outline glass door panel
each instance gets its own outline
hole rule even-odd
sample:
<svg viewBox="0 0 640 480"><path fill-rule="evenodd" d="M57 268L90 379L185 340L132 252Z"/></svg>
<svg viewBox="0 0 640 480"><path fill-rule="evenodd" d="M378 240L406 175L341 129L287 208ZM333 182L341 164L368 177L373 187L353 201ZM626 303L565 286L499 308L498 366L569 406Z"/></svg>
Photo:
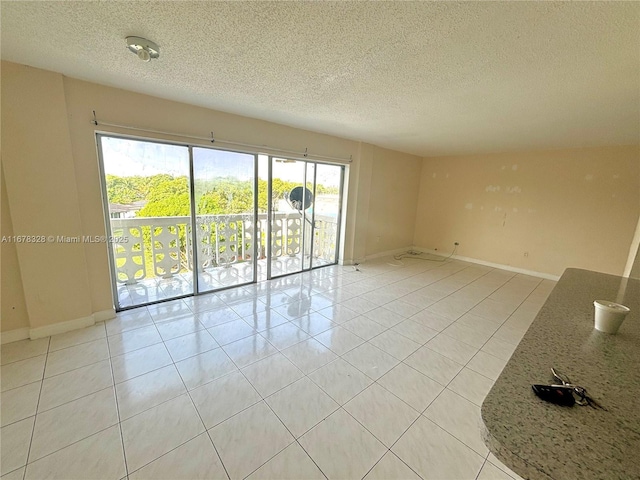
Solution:
<svg viewBox="0 0 640 480"><path fill-rule="evenodd" d="M337 263L342 187L344 167L308 161L301 161L271 157L271 179L269 183L271 203L269 216L271 231L270 260L270 278Z"/></svg>
<svg viewBox="0 0 640 480"><path fill-rule="evenodd" d="M303 266L304 220L302 213L308 205L308 198L302 194L304 190L306 170L306 162L274 157L271 157L270 200L270 221L271 233L270 256L270 278L302 271Z"/></svg>
<svg viewBox="0 0 640 480"><path fill-rule="evenodd" d="M259 239L256 259L257 281L260 282L268 279L267 263L269 220L268 221L269 173L270 158L266 155L258 155L258 185L257 194L258 198L257 227L259 232L258 239Z"/></svg>
<svg viewBox="0 0 640 480"><path fill-rule="evenodd" d="M317 164L315 182L315 197L313 209L314 217L313 252L313 267L317 267L337 263L342 189L344 167L340 166L324 164Z"/></svg>
<svg viewBox="0 0 640 480"><path fill-rule="evenodd" d="M262 241L263 232L260 228L256 229L256 159L255 155L205 148L193 147L193 174L195 221L196 234L194 240L196 247L198 292L205 292L255 282L255 250Z"/></svg>
<svg viewBox="0 0 640 480"><path fill-rule="evenodd" d="M189 147L98 135L98 143L102 164L106 203L105 208L109 222L110 236L114 237L111 247L110 256L116 309L122 309L187 295L194 292L192 277L189 267L190 258L189 239L191 220L189 169Z"/></svg>
<svg viewBox="0 0 640 480"><path fill-rule="evenodd" d="M303 269L308 270L312 268L312 255L314 235L314 219L315 197L315 180L316 164L309 162L306 165L305 180L306 188L304 201L305 203L302 213L304 229L303 236Z"/></svg>

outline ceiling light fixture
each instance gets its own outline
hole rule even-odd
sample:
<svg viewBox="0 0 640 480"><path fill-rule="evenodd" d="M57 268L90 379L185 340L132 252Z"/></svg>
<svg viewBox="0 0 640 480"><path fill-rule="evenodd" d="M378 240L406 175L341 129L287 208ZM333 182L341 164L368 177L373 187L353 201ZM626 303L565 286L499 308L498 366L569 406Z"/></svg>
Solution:
<svg viewBox="0 0 640 480"><path fill-rule="evenodd" d="M160 54L159 46L153 42L144 38L135 36L126 37L127 46L130 51L138 56L139 59L145 62L149 62L152 58L158 58Z"/></svg>

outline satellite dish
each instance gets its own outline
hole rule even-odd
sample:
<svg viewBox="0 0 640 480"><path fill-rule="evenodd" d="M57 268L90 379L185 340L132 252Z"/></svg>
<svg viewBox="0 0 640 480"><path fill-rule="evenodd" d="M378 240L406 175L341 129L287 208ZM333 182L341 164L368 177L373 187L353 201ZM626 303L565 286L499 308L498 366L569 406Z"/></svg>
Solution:
<svg viewBox="0 0 640 480"><path fill-rule="evenodd" d="M309 209L313 203L313 195L311 191L307 188L301 186L297 186L292 189L288 196L288 201L292 208L299 211L303 211L303 204L305 210Z"/></svg>

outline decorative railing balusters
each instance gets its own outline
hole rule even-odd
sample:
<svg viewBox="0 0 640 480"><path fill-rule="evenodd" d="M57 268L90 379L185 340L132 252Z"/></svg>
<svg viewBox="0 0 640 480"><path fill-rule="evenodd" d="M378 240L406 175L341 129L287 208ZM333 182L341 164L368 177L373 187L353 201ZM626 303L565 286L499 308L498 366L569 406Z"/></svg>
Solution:
<svg viewBox="0 0 640 480"><path fill-rule="evenodd" d="M128 237L129 242L113 242L113 247L118 283L132 284L152 276L167 278L186 270L193 270L193 249L190 217L186 216L170 217L140 217L124 219L111 219L112 236ZM200 215L195 218L198 259L203 270L229 266L253 260L253 246L256 241L258 258L265 258L267 250L267 214L259 214L255 226L252 214L232 214L228 215ZM303 247L302 230L307 223L299 213L276 213L272 227L272 257L292 256L301 255ZM330 262L334 261L335 255L337 227L335 217L316 214L313 256ZM309 245L310 228L307 227L305 244Z"/></svg>

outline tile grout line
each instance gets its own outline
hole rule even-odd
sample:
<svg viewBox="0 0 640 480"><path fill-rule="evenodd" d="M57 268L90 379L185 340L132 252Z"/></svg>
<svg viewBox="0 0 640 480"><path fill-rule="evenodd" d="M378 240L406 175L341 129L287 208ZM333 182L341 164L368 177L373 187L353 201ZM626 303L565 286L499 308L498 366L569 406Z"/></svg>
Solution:
<svg viewBox="0 0 640 480"><path fill-rule="evenodd" d="M193 400L181 374L173 358L169 353L169 357L171 360L171 366L173 366L179 376L185 391L144 410L133 415L125 420L125 421L136 417L145 413L154 408L156 408L178 398L183 395L188 395L190 401L204 429L204 433L209 437L207 429L197 408ZM156 458L136 469L134 473L138 471L162 457L182 446L203 433L201 433L180 444ZM158 371L169 366L170 365L166 365L126 380L119 383L124 383L147 374ZM228 473L217 451L217 448L213 445L214 449L218 455L228 477ZM161 342L168 353L169 351L164 341ZM219 346L212 350L215 350L222 347ZM120 427L123 422L120 420ZM188 357L183 360L185 360L192 357ZM122 429L120 428L121 434L122 436ZM209 438L212 444L214 442ZM122 438L123 444L124 448L124 440ZM125 454L125 463L126 461L126 452ZM152 345L151 346L157 345L160 343ZM116 396L116 403L117 401L117 394ZM206 351L201 353L207 353ZM222 376L229 375L226 374ZM198 388L199 386L194 388ZM128 466L127 471L128 473Z"/></svg>
<svg viewBox="0 0 640 480"><path fill-rule="evenodd" d="M379 443L388 451L380 457L376 463L377 464L384 456L388 452L392 450L388 447L375 435L364 425L344 408L344 406L363 392L368 389L371 385L376 384L377 384L377 381L372 379L370 377L353 365L346 360L342 358L345 354L349 352L354 349L351 349L343 354L344 355L338 355L336 358L329 362L324 364L316 369L315 369L304 376L303 378L306 378L305 377L309 380L317 387L326 395L334 400L338 406L338 408L332 412L325 418L318 422L313 425L297 438L296 437L289 429L286 425L280 418L277 414L271 407L264 397L263 400L280 421L290 433L293 437L295 440L319 469L322 474L326 477L326 475L315 461L302 445L299 441L299 438L301 438L314 428L321 424L321 423L334 414L338 411L341 410L345 412L348 415L355 421L379 442ZM314 380L310 378L310 374L311 374L327 365L331 364L338 360L339 359L341 359L364 375L369 379L373 380L373 382L363 390L360 392L343 404L338 403L329 393L324 390L322 386L313 381ZM272 393L269 397L292 385L292 384L297 382L302 379L297 379L299 380L294 381L278 390L277 391ZM368 342L369 341L363 339L364 343L358 346L364 345L363 344ZM366 476L370 470L366 472L364 476ZM296 345L303 342L299 342L295 344L293 345ZM418 419L420 415L418 411ZM393 394L394 396L396 395L391 392L389 393ZM265 464L269 461L272 459L269 459ZM321 332L318 334L323 333L325 332ZM314 337L308 337L311 338L316 338ZM398 399L401 401L403 400L402 399ZM258 467L259 469L262 465ZM329 348L327 347L325 346L325 348ZM355 347L353 348L357 348L359 347ZM387 390L385 389L385 391L389 391ZM406 433L406 431L402 434ZM406 402L403 401L405 404ZM412 408L411 406L408 407ZM247 381L249 381L248 378ZM252 472L253 473L256 471Z"/></svg>
<svg viewBox="0 0 640 480"><path fill-rule="evenodd" d="M225 474L229 480L231 477L231 475L229 475L229 470L228 472L227 467L224 463L224 459L223 461L221 456L215 443L211 437L211 435L207 426L202 418L202 416L199 411L197 406L190 393L196 389L215 381L220 378L226 377L226 376L230 375L236 372L229 372L214 379L209 382L197 386L189 390L175 361L174 360L173 365L173 366L176 370L184 387L190 402L197 414L201 424L204 429L204 432L211 443L215 452L219 459ZM234 365L237 369L238 368L237 366L229 356L224 350L221 345L219 347L227 357ZM177 449L188 442L184 442L183 444L176 447ZM156 462L157 458L153 459L150 463ZM165 454L158 458L160 458L170 452L165 453ZM189 442L194 439L192 438L193 439L189 440L187 441ZM217 344L217 342L214 337L214 342L215 340ZM174 448L174 449L170 451L172 451L176 449ZM166 344L165 347L166 349ZM173 361L173 356L172 359Z"/></svg>
<svg viewBox="0 0 640 480"><path fill-rule="evenodd" d="M39 406L43 388L45 379L45 375L49 352L51 340L50 336L47 345L47 350L45 360L43 367L40 389L38 396L38 400L36 404L36 409L34 415L34 420L31 433L30 439L29 446L27 450L27 455L25 461L23 476L23 480L26 476L27 470L28 465L34 462L29 462L34 438Z"/></svg>
<svg viewBox="0 0 640 480"><path fill-rule="evenodd" d="M275 355L275 353L263 358L244 366L241 369L233 359L229 357L232 362L238 370L238 372L242 375L245 380L254 390L257 393L261 400L266 406L276 417L283 427L287 430L294 440L296 439L294 435L290 432L288 428L277 415L266 401L264 396L257 389L246 376L242 369L259 362L264 359ZM262 464L258 466L255 470L251 472L243 478L245 478L250 475L280 453L290 446L294 442L287 444L287 446L280 450L274 455L268 459ZM261 402L257 402L252 405L228 418L219 423L215 426L210 429L215 428L228 420L233 417L255 406ZM223 461L221 455L220 457L221 461L229 478L231 478ZM215 443L208 432L209 432L205 425L205 430L206 430L215 448ZM285 356L286 359L293 365L300 370L298 367ZM278 352L276 353L281 353L278 348L274 346ZM289 384L288 386L296 382L294 381ZM271 345L266 338L265 341ZM277 390L280 391L281 389ZM276 393L278 392L273 392ZM216 450L217 452L217 447Z"/></svg>
<svg viewBox="0 0 640 480"><path fill-rule="evenodd" d="M292 382L266 397L262 397L262 395L258 392L264 402L287 430L291 434L295 441L303 450L312 461L323 475L328 478L325 473L311 456L306 450L299 440L301 438L328 418L336 413L337 411L342 410L348 415L352 418L388 450L389 450L383 442L382 442L371 432L354 417L345 409L343 404L338 403L332 396L322 388L322 386L313 381L310 377L310 373L311 374L327 365L328 365L342 358L342 356L336 356L338 357L329 362L324 364L308 373L301 372L305 375L304 376ZM339 407L333 411L325 418L314 424L301 435L297 438L290 430L287 426L273 409L266 399L285 389L303 379L301 378L307 378L314 385L318 388L326 395L334 401ZM273 458L283 451L283 449L265 462L250 474L250 475L267 463ZM346 402L347 403L357 396L363 392L360 392ZM370 387L373 383L366 387L363 391ZM293 345L296 345L303 342L299 342ZM286 448L292 444L289 444ZM363 372L359 372L364 374L366 376Z"/></svg>
<svg viewBox="0 0 640 480"><path fill-rule="evenodd" d="M487 455L484 459L482 465L475 478L475 480L478 480L480 475L481 474L483 470L485 465L486 465L487 461L488 453Z"/></svg>
<svg viewBox="0 0 640 480"><path fill-rule="evenodd" d="M536 284L536 286L518 305L514 311L503 321L497 331L492 334L490 338L485 341L476 354L481 351L484 347L490 340L494 338L495 335L499 329L501 327L510 319L520 306L522 306L535 290L542 280ZM489 353L485 352L484 353L493 357L498 358L502 361L504 361L504 360ZM473 358L462 367L467 367L468 363L474 358L472 357ZM479 372L475 372L481 375L485 376L485 378L489 378ZM490 379L495 383L496 380L492 379ZM522 337L518 343L519 346L519 344L522 339ZM476 370L470 369L474 371ZM508 360L505 361L508 362ZM517 349L517 344L516 347Z"/></svg>
<svg viewBox="0 0 640 480"><path fill-rule="evenodd" d="M128 478L129 470L124 439L124 435L122 429L122 422L120 414L120 409L118 399L115 377L113 369L112 358L111 354L110 345L107 338L107 349L109 356L109 362L113 393L116 407L116 411L118 422L118 429L120 434L120 438L122 449L122 455L124 463L125 471L125 477ZM105 333L107 333L106 330L106 324L105 327Z"/></svg>
<svg viewBox="0 0 640 480"><path fill-rule="evenodd" d="M277 351L274 353L249 364L248 364L241 368L238 368L237 364L234 363L238 369L239 373L243 375L244 379L249 383L259 396L264 403L280 422L285 429L287 430L294 440L294 442L290 443L284 448L268 459L254 470L247 475L248 477L271 460L281 453L287 448L294 443L297 443L318 468L321 473L327 478L325 474L316 462L308 453L300 443L299 440L287 426L273 409L266 399L272 396L290 386L299 381L303 378L306 378L319 388L325 394L330 398L332 398L321 386L316 384L310 377L309 379L309 374L314 372L322 367L331 363L341 357L339 356L335 359L330 362L324 364L316 369L315 369L308 374L303 371L289 359L286 355L282 354L282 350L274 345ZM296 368L303 374L303 376L291 382L267 396L266 398L260 393L246 376L242 369L250 366L272 356L276 355L277 353L281 354ZM216 426L221 424L241 413L256 405L258 402L250 406L237 413L217 424ZM333 415L337 411L341 409L351 416L343 407L343 406L336 402L338 405L338 409L334 410L329 416ZM301 435L300 434L300 438L321 423L324 419L319 422L315 424ZM306 339L296 343L290 346L297 345L310 338L315 338L311 336ZM292 320L289 320L288 323L295 325ZM267 339L264 339L269 343ZM234 361L231 359L232 363ZM363 428L367 428L363 426Z"/></svg>
<svg viewBox="0 0 640 480"><path fill-rule="evenodd" d="M44 376L44 380L57 377L61 375L81 369L110 359L109 352L107 358L103 358L98 360L92 361L89 363L60 372L50 376ZM65 350L97 341L104 340L107 345L108 350L108 341L106 335L105 337L76 345L71 346L64 349L54 351L47 354L47 358L52 352L54 354Z"/></svg>
<svg viewBox="0 0 640 480"><path fill-rule="evenodd" d="M188 389L183 377L174 361L173 365L181 380L191 404L199 418L201 424L207 437L211 443L228 479L231 478L218 449L210 435L209 432L200 412L197 407L190 393L201 386L195 387L191 390ZM201 434L198 434L197 436L180 445L172 450L172 451L191 441ZM169 451L161 456L151 461L150 463L155 462L159 458L169 453ZM217 378L221 378L235 372L231 372ZM233 361L227 354L227 356L232 363Z"/></svg>
<svg viewBox="0 0 640 480"><path fill-rule="evenodd" d="M416 475L419 479L424 480L423 476L419 474L410 466L396 454L392 451L390 446L384 455L377 461L374 464L364 475L361 480L364 480L374 469L382 460L385 456L389 455L393 455L397 459ZM405 430L401 436L407 432Z"/></svg>

